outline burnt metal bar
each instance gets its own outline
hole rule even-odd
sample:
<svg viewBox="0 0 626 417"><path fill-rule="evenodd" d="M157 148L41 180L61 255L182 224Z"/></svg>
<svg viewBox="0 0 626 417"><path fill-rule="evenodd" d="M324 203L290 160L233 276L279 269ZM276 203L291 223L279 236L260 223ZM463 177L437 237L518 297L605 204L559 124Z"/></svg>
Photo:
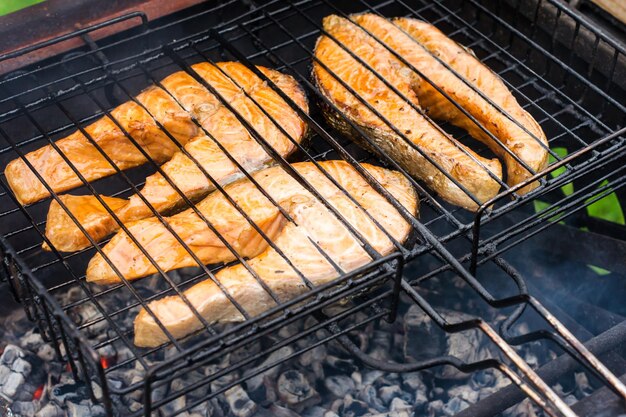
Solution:
<svg viewBox="0 0 626 417"><path fill-rule="evenodd" d="M511 346L507 343L486 323L482 320L477 318L462 322L456 323L449 323L434 310L423 297L421 297L415 289L405 281L403 281L403 288L410 297L441 327L446 331L455 332L474 328L483 332L520 371L526 380L532 385L546 398L547 402L557 410L561 414L565 416L576 416L569 407L550 387L540 376L536 374L524 360L515 352Z"/></svg>
<svg viewBox="0 0 626 417"><path fill-rule="evenodd" d="M623 414L625 406L624 402L619 400L612 392L604 387L603 386L587 397L582 399L572 406L572 410L580 417L610 417ZM622 375L619 379L626 383L626 375Z"/></svg>
<svg viewBox="0 0 626 417"><path fill-rule="evenodd" d="M600 361L589 351L585 345L581 342L555 317L534 297L530 297L529 302L532 307L547 320L552 327L558 332L560 336L564 337L571 346L596 370L611 384L611 386L617 390L619 395L626 400L626 385L621 381Z"/></svg>
<svg viewBox="0 0 626 417"><path fill-rule="evenodd" d="M580 340L588 340L593 338L594 334L587 327L579 323L555 303L539 295L540 291L533 285L529 284L530 290L540 298L542 303L564 322ZM605 362L609 363L609 366L614 373L621 374L622 372L626 372L626 359L621 356L616 352L608 352L603 360ZM617 325L626 319L622 318L621 320L611 325L605 331ZM510 327L505 332L510 333ZM610 315L607 311L606 315Z"/></svg>
<svg viewBox="0 0 626 417"><path fill-rule="evenodd" d="M509 334L510 328L517 319L521 316L523 309L519 308L512 313L501 325L501 331L509 343L518 344L537 339L548 338L556 342L572 356L588 369L601 379L605 381L615 393L623 397L626 390L626 386L621 383L613 373L576 338L566 326L535 297L524 291L525 301L528 306L535 310L554 331L548 332L541 330L518 336L512 336ZM518 271L501 258L495 258L494 262L512 278L520 282L524 282Z"/></svg>
<svg viewBox="0 0 626 417"><path fill-rule="evenodd" d="M501 412L523 400L525 394L521 392L516 387L508 386L460 412L454 417L490 417ZM626 341L626 321L625 321L584 343L592 353L599 356L621 347ZM577 362L571 357L567 355L563 355L537 369L537 375L549 384L555 383L560 376L577 368Z"/></svg>

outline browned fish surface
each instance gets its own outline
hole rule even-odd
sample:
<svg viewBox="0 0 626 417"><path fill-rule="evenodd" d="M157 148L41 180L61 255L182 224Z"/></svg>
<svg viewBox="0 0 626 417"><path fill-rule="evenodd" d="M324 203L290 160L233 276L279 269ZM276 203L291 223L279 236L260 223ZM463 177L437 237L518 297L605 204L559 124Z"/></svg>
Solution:
<svg viewBox="0 0 626 417"><path fill-rule="evenodd" d="M505 146L509 149L509 153L460 110L417 73L413 74L413 87L421 105L433 119L445 120L468 131L473 137L485 143L505 164L507 171L507 183L511 186L521 183L548 165L548 144L544 132L531 115L522 108L500 78L468 51L446 36L433 25L412 18L396 18L391 21L373 14L354 15L352 20L383 42L454 100ZM525 193L539 185L537 181L522 189L519 193ZM479 91L506 113L504 113L480 95ZM514 155L520 159L532 172L516 161ZM456 74L438 61L435 57L447 64Z"/></svg>
<svg viewBox="0 0 626 417"><path fill-rule="evenodd" d="M356 25L348 20L333 15L325 18L323 24L325 31L335 39L324 35L318 40L315 50L315 56L322 64L315 61L313 67L313 76L322 93L331 100L346 117L365 131L380 148L389 154L413 175L419 178L449 202L470 209L476 209L477 205L467 194L416 150L344 86L342 81L408 139L481 202L488 200L498 192L500 185L495 179L501 177L501 166L497 160L489 160L481 157L436 128L434 124L418 112L410 103L419 107L419 101L412 87L414 77L408 69L388 50ZM345 120L329 110L327 115L331 123L341 131L359 140L360 136L356 134ZM385 81L394 87L401 95L392 90ZM375 72L369 70L364 63L371 67Z"/></svg>
<svg viewBox="0 0 626 417"><path fill-rule="evenodd" d="M189 141L184 148L191 158L179 151L160 168L185 196L192 200L197 200L205 196L215 188L203 170L217 183L226 184L243 175L233 161L234 158L248 173L257 170L271 162L271 158L252 134L222 102L199 83L191 80L194 90L180 100L185 109L197 119L210 136L200 135ZM242 64L234 62L212 64L204 63L193 65L194 70L223 97L238 114L275 150L282 156L287 156L304 137L307 127L294 109L280 97L276 91ZM60 198L93 239L97 242L119 229L119 224L99 202L94 196L83 197L66 195ZM89 239L76 225L62 206L53 200L47 219L46 235L57 249L63 251L73 251L90 246ZM141 193L156 212L167 212L184 204L184 198L159 172L147 178ZM107 206L125 223L152 216L153 212L137 194L128 199L106 198ZM306 97L296 81L291 77L263 67L257 67L304 111L308 111ZM289 137L284 135L270 117L277 121ZM223 152L220 145L230 156Z"/></svg>
<svg viewBox="0 0 626 417"><path fill-rule="evenodd" d="M195 205L197 209L232 247L243 257L252 257L262 252L267 244L244 217L221 192L215 192ZM198 266L193 258L157 218L151 217L128 225L129 231L164 271L190 266ZM197 213L192 208L166 219L168 224L205 264L224 262L234 260L234 256ZM271 240L285 225L285 220L278 210L251 181L243 180L224 187L226 193ZM155 267L124 231L120 231L103 248L103 252L127 280L136 279L157 272ZM279 167L265 169L253 175L258 184L280 205L286 210L303 196L309 199L310 195L298 182ZM383 203L381 199L349 165L343 162L330 161L321 163L338 181L348 187L351 194L362 199L370 197L379 202L391 212L395 212L387 203ZM312 163L298 163L293 165L323 197L333 197L338 191ZM87 271L87 280L101 284L120 282L120 278L101 255L97 254L90 262ZM375 172L389 172L390 177L407 182L400 174L367 166ZM325 230L332 234L333 228Z"/></svg>
<svg viewBox="0 0 626 417"><path fill-rule="evenodd" d="M176 72L160 82L169 92L153 85L135 97L148 111L134 101L128 101L109 112L113 118L146 152L151 158L160 163L169 159L180 148L156 125L155 118L179 143L184 144L198 133L197 127L193 122L189 113L183 110L168 92L177 98L189 91L190 77L183 72ZM123 170L137 166L147 162L142 153L113 121L110 117L105 116L84 129L89 136L115 164L119 169ZM56 145L88 182L114 174L116 171L97 148L80 130L65 138L55 141ZM79 177L50 144L26 155L27 159L53 191L59 193L83 185ZM10 162L5 169L6 178L17 199L23 204L30 204L50 196L47 189L23 160L19 158Z"/></svg>
<svg viewBox="0 0 626 417"><path fill-rule="evenodd" d="M253 247L242 250L241 246L247 244L249 236L238 237L252 229L219 192L214 193L197 205L211 222L215 221L222 232L236 248L252 258L247 262L250 268L274 293L279 300L286 301L306 291L307 287L299 273L317 287L337 277L339 273L327 257L345 273L372 261L363 246L339 219L281 167L272 167L256 173L254 178L294 221L289 223L278 210L250 181L241 181L225 187L229 194L247 214L264 227L279 250L285 255L286 259L262 240L255 242ZM368 184L353 167L342 161L327 161L320 164L361 207L357 206L312 163L295 163L294 167L349 223L380 255L388 254L396 248L388 236L402 243L412 228L391 204ZM230 295L253 317L276 305L270 295L241 263L221 270L215 277ZM243 317L213 281L208 279L185 290L185 296L208 323L240 321ZM150 303L149 307L174 337L181 338L201 328L200 321L179 296L171 296ZM232 259L190 211L171 218L176 227L189 231L184 238L203 259L226 261ZM157 235L152 220L143 220L135 225L150 234L150 238L141 241L153 250L152 239L161 240L158 246L161 251L167 248L168 256L161 256L162 252L153 251L165 270L194 264L185 251L164 231ZM408 180L396 172L365 164L365 168L411 213L417 213L417 197ZM156 346L168 340L154 320L146 311L142 309L135 320L135 345L149 347ZM129 265L123 272L130 272L142 258L135 254L132 259L121 259L117 256L132 249L132 245L124 243L125 251L115 251L114 258L120 266ZM94 259L90 265L91 273L95 264L102 265L102 259ZM94 280L94 275L88 272L88 280Z"/></svg>

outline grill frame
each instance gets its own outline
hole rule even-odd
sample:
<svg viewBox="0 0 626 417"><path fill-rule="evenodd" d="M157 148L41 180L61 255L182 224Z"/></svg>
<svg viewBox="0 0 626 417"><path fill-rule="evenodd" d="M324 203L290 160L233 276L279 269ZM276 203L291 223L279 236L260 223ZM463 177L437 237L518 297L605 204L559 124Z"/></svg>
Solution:
<svg viewBox="0 0 626 417"><path fill-rule="evenodd" d="M357 282L350 289L364 287L386 279L395 279L396 287L364 305L378 310L373 319L394 314L394 300L401 286L404 292L412 295L417 303L437 320L437 324L448 331L460 331L467 328L478 328L487 334L491 334L490 326L481 321L451 324L444 321L426 300L421 299L413 286L407 281L399 281L405 261L428 255L436 257L443 265L414 280L415 283L425 280L437 273L447 270L453 270L474 286L479 295L490 303L497 307L516 305L522 310L528 305L541 310L541 305L523 291L513 296L500 299L493 296L470 274L466 271L458 260L446 250L443 244L456 239L466 239L471 237L471 252L458 259L464 261L469 260L472 273L481 265L493 261L506 270L498 256L501 251L489 251L489 244L494 242L488 239L480 240L478 228L534 199L560 187L581 176L588 176L608 163L622 156L622 142L615 143L601 153L595 151L616 136L623 134L624 129L620 129L590 144L586 144L582 151L551 165L541 176L554 171L567 164L583 161L583 166L576 169L568 169L565 174L544 182L543 187L530 194L503 205L499 210L487 211L486 207L475 216L473 221L465 222L452 233L445 235L439 235L433 232L435 219L424 223L412 221L420 236L419 243L413 247L377 261L382 267L371 269L371 265L359 271L342 276L338 281L352 281L356 277L364 274L368 278ZM48 334L53 341L59 341L65 348L65 352L76 352L76 358L72 355L62 355L61 348L55 343L59 357L67 358L76 377L83 373L83 379L88 380L90 375L98 375L103 382L104 398L107 410L111 413L112 407L106 382L106 375L97 355L91 344L66 314L64 306L59 305L53 294L57 291L62 291L64 287L46 288L35 275L38 270L47 266L43 265L33 268L22 260L29 248L23 248L17 252L4 236L0 241L3 252L4 266L4 278L8 280L14 292L23 303L31 318L37 321L43 334ZM172 378L160 378L159 369L165 369L177 362L178 358L166 361L151 370L144 384L146 402L144 412L147 416L154 406L158 407L164 400L152 405L150 393L153 388L153 383L168 381ZM571 203L571 207L565 207L561 216L565 217L591 203L589 197L599 198L598 190L585 190L569 199L561 199L555 206ZM201 43L207 39L217 38L217 44L225 49L235 44L227 40L221 41L223 34L228 32L228 23L217 29L208 29L207 34L208 38L197 41ZM349 293L346 289L310 306L302 315L312 314L317 306L326 301L337 301ZM101 47L85 38L85 43L95 49L80 54L81 58L86 54L97 56L102 53ZM565 346L576 345L575 340L562 340L563 330L557 326L554 335ZM190 355L204 347L211 345L209 341L183 350L184 356ZM418 185L422 196L426 196L426 201L436 207L439 201ZM612 192L617 188L612 184L622 184L624 176L620 176L602 191ZM237 18L237 23L250 16L253 22L259 10L253 10ZM569 352L576 358L589 359L584 351L575 352L576 348L570 348ZM508 373L507 366L500 362L469 366L496 366ZM375 302L389 297L390 309L382 308ZM333 328L337 321L331 317L321 327ZM337 338L351 329L346 328L332 334L328 339ZM326 0L297 2L296 4L327 4ZM498 195L497 199L502 199L512 194L515 190L506 190ZM420 369L442 362L433 361L413 368ZM544 217L552 217L553 212L549 208L544 210ZM515 280L519 278L510 269L505 272ZM314 296L326 288L306 294L305 298ZM541 311L545 319L554 318L549 312ZM73 124L84 125L85 120L73 119ZM532 221L536 218L541 219L541 216L528 216L524 221ZM38 229L42 224L33 219L33 228ZM29 215L29 208L18 207L25 215ZM89 29L71 35L80 36L87 34ZM116 64L107 61L100 63L104 67ZM150 29L145 28L146 33L137 37L150 36ZM182 46L187 40L178 40L174 43ZM595 155L588 161L583 159L590 153ZM127 18L141 18L141 14L134 14ZM285 310L293 303L288 303L279 309ZM253 320L245 323L245 327L253 326ZM193 40L200 35L196 33L188 37ZM506 346L503 340L498 339L499 346ZM135 56L125 58L130 61L139 59ZM178 53L174 46L168 53ZM533 375L527 370L522 370L522 374ZM302 13L304 9L298 8L295 13ZM337 141L338 150L344 146ZM66 257L62 256L60 262L66 262ZM90 116L90 121L101 115ZM318 123L312 117L309 123ZM10 192L2 194L10 198ZM239 49L230 49L232 54ZM331 134L326 139L335 139ZM535 335L537 339L546 335ZM550 226L544 222L541 227ZM598 181L606 179L602 175ZM236 3L236 0L224 4ZM493 239L502 239L501 235ZM451 221L455 220L453 212ZM340 156L348 157L348 153ZM267 317L263 314L259 319ZM532 235L524 234L525 238ZM470 1L473 5L479 3ZM114 78L114 83L120 83ZM344 339L344 344L350 345ZM521 385L521 379L516 382ZM555 401L548 399L547 403ZM473 228L474 234L469 233ZM128 38L121 42L128 42ZM88 87L85 94L89 94Z"/></svg>

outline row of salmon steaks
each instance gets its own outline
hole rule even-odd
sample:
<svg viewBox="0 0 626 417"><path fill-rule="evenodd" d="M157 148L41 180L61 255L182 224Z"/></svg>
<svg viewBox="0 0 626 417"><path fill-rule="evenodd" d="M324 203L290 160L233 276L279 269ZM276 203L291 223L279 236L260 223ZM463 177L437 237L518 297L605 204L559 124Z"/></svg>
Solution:
<svg viewBox="0 0 626 417"><path fill-rule="evenodd" d="M160 271L240 260L183 292L185 297L171 296L150 302L135 318L135 345L150 348L191 334L207 323L242 321L244 313L233 300L251 317L306 291L309 285L321 285L372 260L371 249L384 256L407 238L411 228L405 216L418 214L418 197L409 180L398 172L362 163L370 181L345 161L301 162L290 165L297 175L274 163L273 153L287 158L307 136L308 126L300 115L309 111L306 95L293 77L265 67L249 68L237 62L199 63L191 67L195 77L184 71L174 73L90 125L9 163L4 173L19 203L26 205L104 177L153 160L162 165L155 174L148 177L140 193L127 198L63 194L51 202L46 225L45 250L78 251L115 234L90 261L86 274L87 281L107 285L141 278ZM518 103L502 80L466 49L426 22L408 18L387 19L373 14L359 14L347 19L332 15L323 19L324 32L315 45L312 77L319 91L333 104L320 106L331 126L367 148L380 148L413 176L450 203L472 210L495 196L504 184L502 163L508 187L524 183L518 192L527 193L539 184L528 179L548 165L548 143L540 126ZM490 148L499 159L485 159L443 131L431 118L459 126ZM370 185L372 178L400 204L393 205ZM160 219L154 213L170 214Z"/></svg>

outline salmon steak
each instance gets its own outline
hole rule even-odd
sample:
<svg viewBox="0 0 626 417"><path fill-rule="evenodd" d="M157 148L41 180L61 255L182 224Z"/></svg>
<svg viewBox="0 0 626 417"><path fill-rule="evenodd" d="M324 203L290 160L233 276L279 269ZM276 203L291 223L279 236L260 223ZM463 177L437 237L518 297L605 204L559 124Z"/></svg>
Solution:
<svg viewBox="0 0 626 417"><path fill-rule="evenodd" d="M206 217L241 255L250 258L246 263L225 267L214 276L224 291L210 278L184 291L184 295L196 311L191 310L180 296L170 296L148 303L149 309L175 338L181 338L201 328L202 324L195 312L209 323L242 321L244 317L226 295L235 300L251 318L308 290L307 281L314 286L319 286L372 261L372 256L364 248L364 241L379 255L384 256L395 250L397 242L404 242L412 227L384 196L375 191L353 167L344 161L319 162L321 167L338 186L311 162L294 163L293 167L341 216L334 213L281 167L271 167L254 174L254 179L283 210L284 214L248 179L228 185L225 190L241 208L270 238L274 246L268 245L219 191L210 195L197 206ZM230 261L233 257L192 211L187 211L167 220L202 260L208 263ZM183 248L167 231L152 220L145 219L131 226L164 270L196 265ZM364 168L413 216L417 216L418 198L408 179L398 172L364 164ZM105 248L106 255L129 277L153 272L142 255L120 233ZM141 310L135 320L135 345L145 347L157 346L169 340L151 315L145 310ZM94 282L117 282L101 258L96 257L89 265L87 280Z"/></svg>
<svg viewBox="0 0 626 417"><path fill-rule="evenodd" d="M124 224L162 213L170 213L185 206L185 197L196 202L215 189L215 184L225 185L243 175L236 162L247 172L254 172L271 163L272 159L258 140L254 138L255 133L280 155L287 157L305 137L308 127L295 110L267 83L250 69L237 62L224 62L215 64L201 63L191 67L221 98L213 94L200 83L187 74L189 90L179 101L184 108L200 124L202 132L184 144L184 151L177 152L161 168L165 176L158 172L148 177L140 193L149 205L136 193L128 199L103 197L105 203ZM56 201L51 203L46 226L46 236L58 251L76 251L91 245L88 235L96 242L119 230L120 225L95 196L79 196L65 195L60 197L67 210ZM308 111L306 96L296 81L290 76L262 67L257 67L275 86L279 88L304 112ZM83 233L67 212L73 215L87 233ZM250 132L239 118L243 119L250 126ZM234 113L223 103L228 102Z"/></svg>
<svg viewBox="0 0 626 417"><path fill-rule="evenodd" d="M478 60L470 51L451 40L433 26L415 19L401 18L390 20L371 14L352 15L350 20L332 15L324 19L325 36L320 37L316 45L312 76L320 90L335 107L324 106L325 114L331 125L370 149L374 148L347 121L351 122L364 132L371 141L448 202L472 210L495 196L500 189L501 167L499 161L482 158L436 127L431 118L446 121L465 129L474 137L483 142L506 164L507 185L515 186L546 167L548 160L548 147L545 135L535 120L521 107L500 78ZM457 105L487 130L489 135L460 110ZM518 192L526 192L537 186L537 182L533 182ZM457 103L453 105L439 90L445 93ZM425 156L442 168L437 168Z"/></svg>
<svg viewBox="0 0 626 417"><path fill-rule="evenodd" d="M74 167L88 182L112 175L117 172L112 164L105 158L104 153L121 171L144 164L148 161L137 146L141 147L151 159L159 163L167 161L179 148L177 142L184 144L198 134L198 128L193 122L190 114L181 107L176 98L183 96L189 91L189 78L185 72L177 72L162 80L161 84L164 88L152 86L135 97L138 102L128 101L109 112L111 117L104 116L81 130L77 131L62 139L54 141L61 154L51 145L47 145L24 156L53 192L60 193L84 185L80 178L61 155L65 156ZM18 201L22 204L31 204L51 196L48 190L22 158L17 158L9 163L5 170L7 181ZM174 141L157 125L156 120L175 139ZM126 134L130 135L137 145L132 142Z"/></svg>

